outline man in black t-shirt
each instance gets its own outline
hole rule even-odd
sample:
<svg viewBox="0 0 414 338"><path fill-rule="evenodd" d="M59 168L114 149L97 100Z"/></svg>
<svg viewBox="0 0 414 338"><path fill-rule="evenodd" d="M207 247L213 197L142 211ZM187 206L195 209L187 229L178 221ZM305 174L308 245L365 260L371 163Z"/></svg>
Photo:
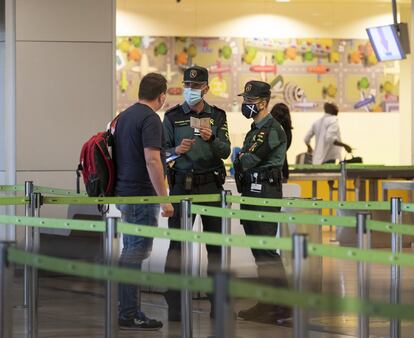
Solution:
<svg viewBox="0 0 414 338"><path fill-rule="evenodd" d="M162 149L163 135L163 128L160 118L156 113L164 104L167 90L166 79L160 74L150 73L142 78L139 89L139 101L121 113L117 121L114 137L114 155L116 171L115 193L119 196L167 196L165 181ZM137 285L120 284L119 289L119 324L121 329L132 330L156 330L162 327L162 322L147 317L139 309L137 302ZM149 256L152 248L152 238L123 234L123 249L119 262L121 266L140 269L143 260ZM133 205L123 204L116 206L121 212L123 222L146 225L158 226L159 204L143 205ZM173 208L171 204L161 204L161 212L163 217L171 217L173 213Z"/></svg>

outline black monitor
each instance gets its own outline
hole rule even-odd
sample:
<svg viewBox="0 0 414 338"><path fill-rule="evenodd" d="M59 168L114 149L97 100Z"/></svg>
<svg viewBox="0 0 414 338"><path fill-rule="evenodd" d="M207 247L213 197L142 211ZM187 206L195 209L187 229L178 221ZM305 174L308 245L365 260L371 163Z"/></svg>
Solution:
<svg viewBox="0 0 414 338"><path fill-rule="evenodd" d="M390 25L368 28L366 29L372 46L376 55L377 59L380 61L388 61L401 60L406 58L406 53L401 43L401 42L398 30L399 30L399 25Z"/></svg>

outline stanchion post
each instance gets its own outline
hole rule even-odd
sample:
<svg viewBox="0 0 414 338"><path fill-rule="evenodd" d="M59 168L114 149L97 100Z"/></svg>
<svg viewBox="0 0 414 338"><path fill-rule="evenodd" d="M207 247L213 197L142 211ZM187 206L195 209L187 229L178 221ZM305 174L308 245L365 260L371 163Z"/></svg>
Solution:
<svg viewBox="0 0 414 338"><path fill-rule="evenodd" d="M118 313L117 309L118 299L118 286L116 282L106 281L105 304L105 338L115 338L118 334ZM117 225L118 219L114 217L108 217L106 220L106 229L104 241L104 245L105 263L109 266L116 266L118 261L119 249L119 236L117 232Z"/></svg>
<svg viewBox="0 0 414 338"><path fill-rule="evenodd" d="M399 265L391 265L391 273L390 304L400 304L401 293L400 289L401 283L401 271ZM391 220L393 224L402 224L402 199L398 197L392 197L391 200ZM402 252L402 235L397 233L392 233L391 238L391 245L393 254L398 254ZM391 319L390 326L390 338L400 338L401 334L401 321L398 319Z"/></svg>
<svg viewBox="0 0 414 338"><path fill-rule="evenodd" d="M308 237L306 234L298 234L294 233L292 237L292 245L293 249L292 253L293 257L293 285L295 290L299 292L304 291L305 279L304 281L305 271L305 264L307 259L308 253L307 251ZM293 338L308 338L307 315L306 311L298 307L294 307L293 312Z"/></svg>
<svg viewBox="0 0 414 338"><path fill-rule="evenodd" d="M231 262L231 246L228 246L222 245L221 250L221 267L222 271L228 271L230 270ZM222 192L221 190L221 207L224 209L230 209L232 204L227 201L227 197L231 195L231 191L227 190L223 190ZM225 235L230 235L231 233L231 218L222 217L222 234Z"/></svg>
<svg viewBox="0 0 414 338"><path fill-rule="evenodd" d="M370 249L370 233L367 227L367 221L369 217L369 213L363 212L356 214L357 227L357 240L359 249ZM358 298L362 300L369 300L369 273L368 264L365 262L357 262L358 276ZM369 317L365 314L360 313L358 316L358 338L369 338Z"/></svg>
<svg viewBox="0 0 414 338"><path fill-rule="evenodd" d="M214 277L214 305L215 319L214 328L215 334L214 338L234 338L234 318L232 306L232 302L230 294L229 284L230 278L230 274L226 272L218 272Z"/></svg>
<svg viewBox="0 0 414 338"><path fill-rule="evenodd" d="M187 289L182 289L181 292L181 338L192 338L192 298L191 291ZM181 259L181 271L182 275L190 276L192 267L192 242L186 241L182 242ZM190 231L192 229L192 225L191 200L187 199L181 201L180 205L181 209L181 229Z"/></svg>
<svg viewBox="0 0 414 338"><path fill-rule="evenodd" d="M346 163L345 161L341 161L340 164L340 173L341 175L339 180L338 193L338 199L341 201L346 201L346 196L347 186L346 188L347 176Z"/></svg>
<svg viewBox="0 0 414 338"><path fill-rule="evenodd" d="M11 298L12 292L10 291L13 287L12 282L12 271L7 258L8 252L11 242L0 242L0 338L8 338L12 337L12 320L13 318L12 313L12 309Z"/></svg>
<svg viewBox="0 0 414 338"><path fill-rule="evenodd" d="M25 216L30 217L34 217L34 210L31 206L30 199L31 195L34 191L34 186L32 181L25 181L25 197L30 200L25 205ZM28 307L29 283L29 266L25 265L24 266L23 289L23 303L24 307ZM25 236L25 251L27 252L31 250L32 244L32 228L28 226L24 226Z"/></svg>
<svg viewBox="0 0 414 338"><path fill-rule="evenodd" d="M30 266L29 270L29 292L28 296L27 317L26 315L27 323L27 336L30 338L38 338L38 272L36 268ZM42 204L42 197L40 193L33 192L30 196L30 202L31 212L32 216L36 217L40 217L40 208ZM29 231L31 239L31 245L29 251L33 253L38 253L39 249L40 241L40 229L37 227L31 227L31 231Z"/></svg>

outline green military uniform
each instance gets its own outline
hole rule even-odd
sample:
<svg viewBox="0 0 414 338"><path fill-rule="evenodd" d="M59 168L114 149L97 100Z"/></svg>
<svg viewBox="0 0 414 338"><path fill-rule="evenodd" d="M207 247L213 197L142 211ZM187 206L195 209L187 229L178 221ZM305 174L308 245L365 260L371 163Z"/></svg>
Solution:
<svg viewBox="0 0 414 338"><path fill-rule="evenodd" d="M226 116L225 111L214 106L210 106L206 101L204 104L204 108L203 112L199 113L192 112L188 104L185 101L182 105L178 105L167 111L163 122L164 126L165 140L165 150L168 157L175 154L175 148L180 144L182 139L194 139L195 143L189 151L176 159L172 170L177 173L187 173L191 171L196 175L208 172L212 172L223 168L223 160L229 156L230 150L230 144ZM207 142L201 139L190 125L190 117L203 118L210 118L210 123L213 134L213 139Z"/></svg>
<svg viewBox="0 0 414 338"><path fill-rule="evenodd" d="M168 177L170 189L170 195L197 194L217 194L222 192L226 174L223 160L229 156L231 151L225 111L209 104L204 101L203 111L199 112L192 111L190 105L186 102L172 108L166 112L163 122L164 127L165 149L167 157L178 156L172 166L168 168ZM180 272L181 260L181 242L171 241L167 256L165 272ZM174 290L169 290L164 294L168 305L169 320L180 320L180 293ZM208 142L202 139L197 129L191 128L190 118L209 118L212 135ZM206 245L208 256L208 273L210 274L219 268L221 251L220 246ZM220 218L208 216L201 216L204 230L211 232L221 232L221 222ZM169 228L180 228L181 209L179 204L174 204L174 214L168 221ZM175 154L176 147L180 145L183 139L195 139L194 143L189 151L180 155ZM192 67L184 72L184 81L188 79L192 71L196 70L196 78L204 76L203 81L207 80L208 74L206 69L201 67ZM220 206L220 203L205 203L211 206Z"/></svg>
<svg viewBox="0 0 414 338"><path fill-rule="evenodd" d="M263 118L251 124L251 129L246 135L242 149L234 164L236 172L235 177L238 184L238 189L242 196L265 198L282 198L282 177L281 170L285 159L287 142L286 135L281 125L268 113ZM284 268L280 257L276 250L264 249L251 249L258 268L259 280L273 286L284 287L288 285ZM258 303L256 306L246 311L240 311L239 316L245 319L270 323L275 323L278 318L288 316L290 311L285 308ZM276 237L278 224L274 222L251 221L243 220L242 222L246 235L254 235ZM270 96L270 86L266 83L259 81L251 81L246 84L245 92L249 89L254 93L250 99L262 101ZM271 207L247 205L241 205L241 208L246 210L279 212L281 207ZM258 116L257 105L245 103L257 115L249 116L243 113L247 117L253 117Z"/></svg>

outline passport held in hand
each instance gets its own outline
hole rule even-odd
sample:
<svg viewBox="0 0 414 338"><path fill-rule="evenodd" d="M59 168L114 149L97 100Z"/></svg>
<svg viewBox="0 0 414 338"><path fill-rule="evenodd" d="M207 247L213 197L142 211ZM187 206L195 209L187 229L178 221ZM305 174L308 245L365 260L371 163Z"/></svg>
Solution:
<svg viewBox="0 0 414 338"><path fill-rule="evenodd" d="M190 127L195 129L206 128L210 128L210 118L202 118L190 117Z"/></svg>

